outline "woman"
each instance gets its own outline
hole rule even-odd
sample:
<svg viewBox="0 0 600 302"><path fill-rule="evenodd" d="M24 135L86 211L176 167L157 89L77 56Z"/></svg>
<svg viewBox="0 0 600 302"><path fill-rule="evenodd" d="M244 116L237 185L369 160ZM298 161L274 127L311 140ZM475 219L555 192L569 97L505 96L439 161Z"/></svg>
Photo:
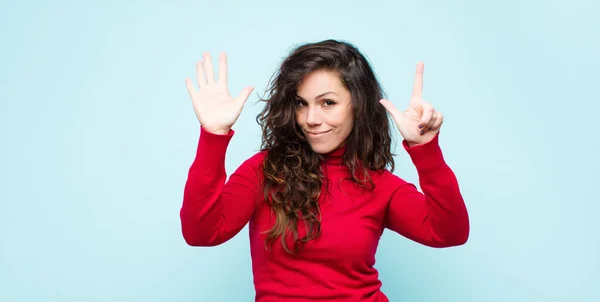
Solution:
<svg viewBox="0 0 600 302"><path fill-rule="evenodd" d="M226 181L225 162L226 149L234 133L232 128L253 88L247 86L235 100L228 94L226 55L221 52L219 60L219 79L215 79L211 57L205 53L204 61L197 64L199 91L188 78L186 84L201 126L196 156L189 170L180 214L184 239L191 246L214 246L226 242L249 223L252 264L257 301L389 301L380 290L381 284L374 266L376 249L383 230L387 228L421 244L440 248L465 244L469 234L469 218L455 176L444 160L437 140L444 116L422 99L423 65L417 64L413 93L407 110L399 111L386 99L367 60L352 44L331 40L298 46L283 62L268 90L265 108L257 118L263 132L262 150L245 161ZM391 137L387 111L391 115L403 138L402 144L416 166L423 195L413 185L392 174L394 163L391 151Z"/></svg>

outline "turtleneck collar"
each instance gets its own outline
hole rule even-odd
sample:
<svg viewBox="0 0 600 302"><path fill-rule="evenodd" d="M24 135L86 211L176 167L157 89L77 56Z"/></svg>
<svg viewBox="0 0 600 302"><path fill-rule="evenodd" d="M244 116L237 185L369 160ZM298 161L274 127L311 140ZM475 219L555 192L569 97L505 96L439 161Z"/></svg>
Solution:
<svg viewBox="0 0 600 302"><path fill-rule="evenodd" d="M337 165L342 163L343 161L343 156L345 152L347 146L343 145L328 153L324 154L323 155L325 164L333 165Z"/></svg>

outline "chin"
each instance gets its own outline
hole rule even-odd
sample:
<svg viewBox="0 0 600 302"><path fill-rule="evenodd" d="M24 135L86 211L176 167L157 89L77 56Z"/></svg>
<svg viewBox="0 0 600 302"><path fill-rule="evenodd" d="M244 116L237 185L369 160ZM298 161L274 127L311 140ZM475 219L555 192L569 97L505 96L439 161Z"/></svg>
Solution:
<svg viewBox="0 0 600 302"><path fill-rule="evenodd" d="M311 144L310 144L313 151L320 154L326 154L331 152L335 150L337 145L335 144L325 144L317 143L313 143Z"/></svg>

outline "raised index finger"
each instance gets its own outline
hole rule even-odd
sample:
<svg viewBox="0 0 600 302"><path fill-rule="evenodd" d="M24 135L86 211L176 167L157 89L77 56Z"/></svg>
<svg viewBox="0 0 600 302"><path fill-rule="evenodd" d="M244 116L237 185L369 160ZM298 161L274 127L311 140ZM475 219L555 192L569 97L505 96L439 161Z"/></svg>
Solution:
<svg viewBox="0 0 600 302"><path fill-rule="evenodd" d="M415 75L413 90L413 94L412 97L415 98L420 98L422 97L423 87L423 81L424 63L420 61L417 65Z"/></svg>

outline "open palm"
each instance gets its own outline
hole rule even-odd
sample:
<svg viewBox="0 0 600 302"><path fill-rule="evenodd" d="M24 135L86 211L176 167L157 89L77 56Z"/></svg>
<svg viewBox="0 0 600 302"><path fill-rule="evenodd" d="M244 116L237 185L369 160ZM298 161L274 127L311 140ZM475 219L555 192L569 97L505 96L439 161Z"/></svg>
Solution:
<svg viewBox="0 0 600 302"><path fill-rule="evenodd" d="M188 77L185 81L188 92L192 100L193 107L200 124L207 130L211 132L224 134L228 133L231 128L238 118L246 101L253 89L253 87L248 86L234 99L229 92L227 84L227 62L226 53L221 52L219 58L218 80L215 80L214 70L210 55L209 53L204 53L204 62L201 61L196 64L197 82L200 89L196 89Z"/></svg>
<svg viewBox="0 0 600 302"><path fill-rule="evenodd" d="M422 99L423 89L423 79L424 63L418 63L416 69L415 77L412 96L410 100L408 108L404 111L399 111L389 100L385 99L380 100L380 102L392 116L401 134L410 146L424 144L430 141L436 136L440 129L443 122L443 115Z"/></svg>

